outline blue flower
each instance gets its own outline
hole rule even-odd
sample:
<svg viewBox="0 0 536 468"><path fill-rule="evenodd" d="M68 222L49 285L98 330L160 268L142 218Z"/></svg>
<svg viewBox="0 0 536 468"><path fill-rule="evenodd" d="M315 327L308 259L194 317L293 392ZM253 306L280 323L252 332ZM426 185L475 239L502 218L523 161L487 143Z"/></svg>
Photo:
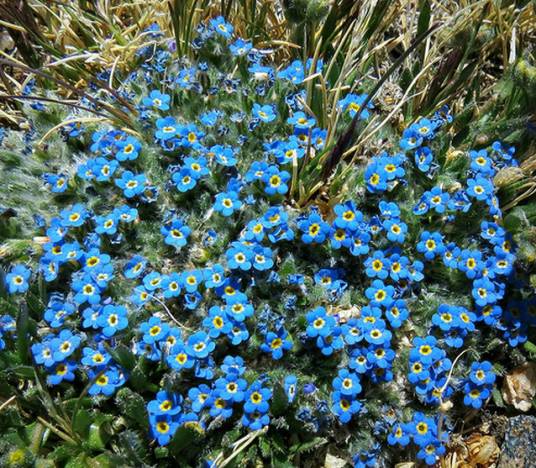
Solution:
<svg viewBox="0 0 536 468"><path fill-rule="evenodd" d="M412 435L411 431L411 427L409 424L401 423L397 423L392 429L388 436L387 440L389 445L393 446L394 445L399 445L403 447L407 446L409 444L411 435Z"/></svg>
<svg viewBox="0 0 536 468"><path fill-rule="evenodd" d="M102 346L99 346L99 348L95 349L88 347L83 347L83 356L81 360L81 363L86 366L91 367L102 368L108 364L111 360L111 356L106 352Z"/></svg>
<svg viewBox="0 0 536 468"><path fill-rule="evenodd" d="M352 372L347 369L342 369L338 371L338 375L332 382L333 388L343 396L352 398L361 392L362 389L358 375Z"/></svg>
<svg viewBox="0 0 536 468"><path fill-rule="evenodd" d="M421 146L423 139L418 130L420 129L414 124L408 128L403 131L402 139L400 141L400 148L404 151L408 151L413 150Z"/></svg>
<svg viewBox="0 0 536 468"><path fill-rule="evenodd" d="M283 385L284 390L287 396L287 399L289 403L293 402L296 396L297 392L297 385L298 381L296 376L294 375L289 375L285 377Z"/></svg>
<svg viewBox="0 0 536 468"><path fill-rule="evenodd" d="M119 150L115 156L118 161L131 161L137 159L137 158L141 149L141 144L136 138L132 136L128 136L126 139L119 142L118 145Z"/></svg>
<svg viewBox="0 0 536 468"><path fill-rule="evenodd" d="M388 177L383 167L379 164L377 160L373 160L366 168L364 176L366 184L367 190L372 193L382 192L386 190L387 186Z"/></svg>
<svg viewBox="0 0 536 468"><path fill-rule="evenodd" d="M284 194L288 192L288 187L286 183L290 178L290 174L286 171L280 171L276 166L272 165L267 168L263 175L261 179L265 186L264 190L266 194L271 195L280 194L280 195Z"/></svg>
<svg viewBox="0 0 536 468"><path fill-rule="evenodd" d="M178 132L178 125L173 117L167 117L163 118L159 118L156 122L157 130L155 134L156 139L164 141L168 140L175 137Z"/></svg>
<svg viewBox="0 0 536 468"><path fill-rule="evenodd" d="M205 282L205 287L209 289L213 288L217 288L223 285L225 281L225 270L223 266L219 264L214 264L213 266L204 270L203 274Z"/></svg>
<svg viewBox="0 0 536 468"><path fill-rule="evenodd" d="M143 257L139 255L134 255L126 264L124 269L124 273L126 278L132 279L136 278L142 274L147 264L147 260Z"/></svg>
<svg viewBox="0 0 536 468"><path fill-rule="evenodd" d="M66 191L67 187L67 176L63 174L55 174L47 173L43 175L43 179L45 183L50 189L53 193L62 193Z"/></svg>
<svg viewBox="0 0 536 468"><path fill-rule="evenodd" d="M364 263L366 275L371 278L376 278L385 279L389 276L390 260L384 256L383 251L379 250L380 251L375 251L372 257L368 257Z"/></svg>
<svg viewBox="0 0 536 468"><path fill-rule="evenodd" d="M497 301L498 295L494 283L485 277L473 281L472 294L476 304L481 307L483 307L489 304L493 304Z"/></svg>
<svg viewBox="0 0 536 468"><path fill-rule="evenodd" d="M320 306L306 314L308 325L306 332L308 337L313 338L320 336L328 336L331 332L336 323L334 317L327 315L325 308Z"/></svg>
<svg viewBox="0 0 536 468"><path fill-rule="evenodd" d="M385 314L392 328L399 328L405 321L409 316L409 312L406 305L405 301L402 299L398 299L393 302L386 310Z"/></svg>
<svg viewBox="0 0 536 468"><path fill-rule="evenodd" d="M62 210L60 214L61 222L64 227L78 227L82 226L89 215L87 210L84 205L79 203L74 205L69 209Z"/></svg>
<svg viewBox="0 0 536 468"><path fill-rule="evenodd" d="M275 108L271 105L262 105L254 103L253 107L252 112L253 117L262 121L263 122L268 123L274 121L276 118Z"/></svg>
<svg viewBox="0 0 536 468"><path fill-rule="evenodd" d="M186 192L194 188L197 184L197 180L194 174L191 169L187 167L183 167L177 172L173 173L172 179L175 184L177 189L182 193Z"/></svg>
<svg viewBox="0 0 536 468"><path fill-rule="evenodd" d="M208 329L208 333L211 338L218 338L221 334L226 335L231 331L232 327L232 321L228 318L224 308L220 306L212 306L209 311L209 315L203 320L203 326Z"/></svg>
<svg viewBox="0 0 536 468"><path fill-rule="evenodd" d="M140 194L144 191L147 180L145 174L135 174L130 171L124 171L120 178L115 178L115 185L122 189L125 197L130 198Z"/></svg>
<svg viewBox="0 0 536 468"><path fill-rule="evenodd" d="M469 406L475 409L480 409L485 400L487 400L490 396L490 392L488 388L480 386L478 386L471 382L467 382L464 387L464 405Z"/></svg>
<svg viewBox="0 0 536 468"><path fill-rule="evenodd" d="M247 318L252 316L254 312L253 306L249 303L246 295L242 293L239 293L227 299L227 305L225 306L225 310L228 316L229 317L236 322L243 322Z"/></svg>
<svg viewBox="0 0 536 468"><path fill-rule="evenodd" d="M253 431L259 430L266 426L268 426L270 422L269 416L258 411L255 411L250 413L244 413L244 414L241 420L243 426L248 428Z"/></svg>
<svg viewBox="0 0 536 468"><path fill-rule="evenodd" d="M154 291L158 288L160 287L162 281L162 277L160 273L154 271L144 276L143 280L143 284L145 288L149 291Z"/></svg>
<svg viewBox="0 0 536 468"><path fill-rule="evenodd" d="M76 362L70 361L65 361L56 364L52 367L47 369L47 383L50 385L57 385L64 381L72 382L75 377L74 371L78 368Z"/></svg>
<svg viewBox="0 0 536 468"><path fill-rule="evenodd" d="M236 192L224 192L216 195L216 198L214 206L214 210L222 214L223 216L228 217L232 215L234 211L238 210L242 206L242 202L240 201Z"/></svg>
<svg viewBox="0 0 536 468"><path fill-rule="evenodd" d="M230 333L229 331L228 337L231 342L232 346L237 346L242 343L249 339L249 333L244 323L238 322L234 324L232 329Z"/></svg>
<svg viewBox="0 0 536 468"><path fill-rule="evenodd" d="M161 341L165 339L169 330L169 326L167 323L163 323L157 316L153 316L146 322L140 323L139 330L143 335L142 339L144 343L148 344L152 344Z"/></svg>
<svg viewBox="0 0 536 468"><path fill-rule="evenodd" d="M352 118L361 110L360 119L364 120L368 119L370 115L369 110L373 108L373 104L369 102L366 108L361 109L368 96L367 94L349 94L343 99L338 101L338 105L343 112L348 112Z"/></svg>
<svg viewBox="0 0 536 468"><path fill-rule="evenodd" d="M301 147L299 141L295 138L291 137L288 142L281 142L281 145L274 149L273 152L279 164L290 164L304 157L306 150L305 148Z"/></svg>
<svg viewBox="0 0 536 468"><path fill-rule="evenodd" d="M190 336L187 341L185 349L187 353L199 359L203 359L207 357L215 348L215 344L204 331L199 331Z"/></svg>
<svg viewBox="0 0 536 468"><path fill-rule="evenodd" d="M418 135L426 139L430 139L434 137L434 133L437 127L437 123L426 118L422 118L412 126L415 130Z"/></svg>
<svg viewBox="0 0 536 468"><path fill-rule="evenodd" d="M177 394L171 393L161 390L156 394L156 400L150 401L147 405L147 409L148 413L152 416L170 416L170 417L178 415L181 411L182 397Z"/></svg>
<svg viewBox="0 0 536 468"><path fill-rule="evenodd" d="M422 172L427 173L432 169L433 165L433 154L430 148L426 146L418 148L415 152L414 160L418 170Z"/></svg>
<svg viewBox="0 0 536 468"><path fill-rule="evenodd" d="M220 390L216 388L212 393L212 397L211 401L212 405L209 411L210 416L214 418L219 418L223 420L227 419L232 416L233 410L232 402L226 400L220 396Z"/></svg>
<svg viewBox="0 0 536 468"><path fill-rule="evenodd" d="M490 159L486 150L475 151L475 150L469 151L469 155L471 162L470 166L471 170L478 174L485 176L490 176L494 175L494 170L492 166L492 160Z"/></svg>
<svg viewBox="0 0 536 468"><path fill-rule="evenodd" d="M118 222L116 215L113 212L103 216L95 216L94 219L96 226L95 230L98 234L102 234L113 235L117 232Z"/></svg>
<svg viewBox="0 0 536 468"><path fill-rule="evenodd" d="M390 285L386 285L380 280L374 280L371 287L367 288L365 292L366 297L370 300L371 304L376 306L380 305L387 306L391 304L393 300L394 294L394 287Z"/></svg>
<svg viewBox="0 0 536 468"><path fill-rule="evenodd" d="M61 330L59 335L51 340L50 345L53 351L53 358L55 362L62 362L68 357L72 355L80 345L81 340L80 336L74 334L69 330Z"/></svg>
<svg viewBox="0 0 536 468"><path fill-rule="evenodd" d="M186 245L189 236L192 230L187 226L183 222L180 218L176 218L161 227L161 232L165 237L164 242L168 245L176 247L182 247Z"/></svg>
<svg viewBox="0 0 536 468"><path fill-rule="evenodd" d="M119 219L119 221L127 223L131 223L138 219L138 210L127 205L123 205L113 210L113 214Z"/></svg>
<svg viewBox="0 0 536 468"><path fill-rule="evenodd" d="M190 400L192 409L195 413L199 413L203 409L211 404L211 388L204 384L202 384L197 387L191 387L188 392L188 397Z"/></svg>
<svg viewBox="0 0 536 468"><path fill-rule="evenodd" d="M192 89L196 82L197 69L194 65L194 67L186 67L181 69L177 75L174 81L180 88L185 89Z"/></svg>
<svg viewBox="0 0 536 468"><path fill-rule="evenodd" d="M29 281L31 274L31 270L21 264L19 264L14 266L6 276L5 279L5 283L9 293L11 294L18 293L23 293L27 291L29 287Z"/></svg>
<svg viewBox="0 0 536 468"><path fill-rule="evenodd" d="M418 337L414 338L413 343L413 347L410 352L410 361L419 361L424 364L428 365L433 363L440 359L442 355L440 349L436 346L437 342L436 338L432 336L428 336L424 338Z"/></svg>
<svg viewBox="0 0 536 468"><path fill-rule="evenodd" d="M294 60L290 65L283 69L278 73L278 78L287 80L295 84L300 84L305 77L305 71L302 62L298 60Z"/></svg>
<svg viewBox="0 0 536 468"><path fill-rule="evenodd" d="M233 246L226 251L226 255L229 267L229 268L234 269L238 269L246 271L252 268L253 253L250 249L246 247L241 244L233 243Z"/></svg>
<svg viewBox="0 0 536 468"><path fill-rule="evenodd" d="M31 346L31 350L35 361L38 364L42 364L47 367L51 367L55 364L54 353L54 346L51 341L54 339L54 335L48 335L43 341L42 343L36 343Z"/></svg>
<svg viewBox="0 0 536 468"><path fill-rule="evenodd" d="M481 201L485 201L486 200L493 195L494 189L492 182L488 179L483 177L477 176L476 179L471 178L467 180L468 187L467 189L467 193L469 196Z"/></svg>
<svg viewBox="0 0 536 468"><path fill-rule="evenodd" d="M420 240L417 245L417 251L424 254L424 257L428 260L434 259L437 255L441 255L445 251L445 247L443 243L443 236L438 232L431 232L425 231L421 233Z"/></svg>
<svg viewBox="0 0 536 468"><path fill-rule="evenodd" d="M207 175L211 173L207 166L207 162L206 158L202 157L195 158L193 157L188 157L183 160L184 168L189 169L192 176L197 180L198 180Z"/></svg>
<svg viewBox="0 0 536 468"><path fill-rule="evenodd" d="M153 107L159 110L164 111L170 110L169 109L170 96L166 94L161 93L157 90L152 90L148 97L144 97L142 100L143 105L149 107Z"/></svg>
<svg viewBox="0 0 536 468"><path fill-rule="evenodd" d="M89 275L84 275L83 277L74 281L71 286L75 293L74 300L76 304L81 305L87 302L90 304L96 304L100 302L100 295L101 291L99 286L98 286L93 278Z"/></svg>
<svg viewBox="0 0 536 468"><path fill-rule="evenodd" d="M93 164L92 171L95 177L95 180L99 182L108 182L119 167L119 162L115 160L110 160L100 157L95 159Z"/></svg>
<svg viewBox="0 0 536 468"><path fill-rule="evenodd" d="M44 318L50 325L53 328L57 328L62 326L65 321L65 319L71 315L75 312L75 307L73 304L59 300L51 300L46 311L45 310Z"/></svg>
<svg viewBox="0 0 536 468"><path fill-rule="evenodd" d="M332 405L331 407L332 411L338 418L341 423L346 424L350 421L354 414L358 413L362 406L362 405L359 401L343 395L338 391L333 392L331 397L332 401Z"/></svg>
<svg viewBox="0 0 536 468"><path fill-rule="evenodd" d="M276 333L272 332L268 332L265 336L265 341L261 344L260 349L264 352L271 353L273 359L278 360L283 357L284 351L292 349L292 342L289 338L288 332L284 328L280 327Z"/></svg>
<svg viewBox="0 0 536 468"><path fill-rule="evenodd" d="M269 401L272 396L272 391L269 389L262 386L261 382L256 381L250 385L250 386L247 390L244 401L244 411L249 414L257 412L261 414L266 414L269 409Z"/></svg>
<svg viewBox="0 0 536 468"><path fill-rule="evenodd" d="M203 280L203 272L200 270L192 270L188 271L185 271L180 274L181 279L181 283L186 292L190 293L194 293L197 291Z"/></svg>
<svg viewBox="0 0 536 468"><path fill-rule="evenodd" d="M233 26L227 22L225 20L222 16L218 16L218 17L211 19L209 23L212 29L217 33L227 39L231 39L234 30Z"/></svg>
<svg viewBox="0 0 536 468"><path fill-rule="evenodd" d="M387 239L392 242L403 243L408 230L407 224L396 218L384 220L382 224L387 234Z"/></svg>
<svg viewBox="0 0 536 468"><path fill-rule="evenodd" d="M468 279L474 279L475 277L479 277L484 267L484 263L482 260L482 253L479 251L473 251L465 249L461 253L458 263L459 270L465 273Z"/></svg>
<svg viewBox="0 0 536 468"><path fill-rule="evenodd" d="M150 427L150 432L153 439L157 441L158 445L163 446L168 445L179 426L179 423L170 419L166 414L162 416L156 416L150 419L151 424Z"/></svg>
<svg viewBox="0 0 536 468"><path fill-rule="evenodd" d="M444 455L447 449L442 445L440 441L436 440L432 440L420 449L417 454L417 458L424 461L427 465L435 465L440 457Z"/></svg>
<svg viewBox="0 0 536 468"><path fill-rule="evenodd" d="M334 211L337 217L334 221L334 225L339 228L344 229L348 229L352 231L356 231L359 227L363 220L363 216L361 212L357 210L354 201L347 201L343 204L338 204L334 206Z"/></svg>
<svg viewBox="0 0 536 468"><path fill-rule="evenodd" d="M493 385L496 379L496 376L492 369L493 369L492 364L486 360L482 362L473 362L471 366L471 371L469 377L470 381L475 385L480 386L489 385Z"/></svg>
<svg viewBox="0 0 536 468"><path fill-rule="evenodd" d="M316 345L320 350L323 355L328 356L332 355L336 351L340 351L344 346L344 341L342 335L342 329L337 326L331 330L329 335L325 336L319 335L316 340Z"/></svg>
<svg viewBox="0 0 536 468"><path fill-rule="evenodd" d="M114 336L116 332L125 329L128 325L127 311L126 307L119 305L113 305L109 304L109 305L104 306L97 320L97 323L102 329L103 334L108 337Z"/></svg>
<svg viewBox="0 0 536 468"><path fill-rule="evenodd" d="M392 333L385 328L385 322L382 320L377 322L374 326L367 327L366 332L364 335L364 339L369 343L373 345L379 346L388 345L392 337Z"/></svg>
<svg viewBox="0 0 536 468"><path fill-rule="evenodd" d="M212 146L207 154L213 158L219 164L226 167L234 167L237 162L236 156L236 152L235 148L229 146L217 145ZM229 191L234 190L229 187L228 188Z"/></svg>
<svg viewBox="0 0 536 468"><path fill-rule="evenodd" d="M323 221L320 215L315 210L306 218L301 220L297 223L299 228L302 232L302 241L307 244L312 243L323 243L327 235L329 234L330 228L329 224Z"/></svg>
<svg viewBox="0 0 536 468"><path fill-rule="evenodd" d="M181 285L182 279L179 273L174 272L162 278L161 286L162 286L164 298L169 299L173 297L179 297L181 290Z"/></svg>
<svg viewBox="0 0 536 468"><path fill-rule="evenodd" d="M244 177L245 181L249 183L253 182L256 180L261 180L265 172L269 166L267 162L263 161L254 161L249 168Z"/></svg>
<svg viewBox="0 0 536 468"><path fill-rule="evenodd" d="M240 378L239 373L232 372L215 381L215 389L219 392L219 397L226 401L233 403L238 403L243 401L245 397L245 393L247 386L247 380Z"/></svg>
<svg viewBox="0 0 536 468"><path fill-rule="evenodd" d="M364 255L368 253L370 249L369 244L371 237L368 232L358 232L352 236L350 240L351 242L349 249L350 253L354 256Z"/></svg>
<svg viewBox="0 0 536 468"><path fill-rule="evenodd" d="M423 447L427 445L432 441L436 439L437 429L437 425L435 421L431 418L426 416L420 412L416 412L414 415L413 420L411 424L411 431L413 435L413 440L419 447Z"/></svg>
<svg viewBox="0 0 536 468"><path fill-rule="evenodd" d="M169 354L166 358L166 361L171 368L179 371L183 369L190 369L194 366L195 362L193 355L190 355L185 348L184 344L180 340L172 347Z"/></svg>
<svg viewBox="0 0 536 468"><path fill-rule="evenodd" d="M268 270L272 268L274 264L273 257L272 259L273 253L270 248L258 245L253 248L253 268L259 271L263 271Z"/></svg>
<svg viewBox="0 0 536 468"><path fill-rule="evenodd" d="M300 129L300 130L312 128L316 124L316 120L312 117L308 117L304 112L300 111L295 113L287 119L287 123L293 125L296 129Z"/></svg>
<svg viewBox="0 0 536 468"><path fill-rule="evenodd" d="M252 43L241 38L237 38L234 43L230 44L229 48L231 52L234 56L243 56L247 54L252 48Z"/></svg>
<svg viewBox="0 0 536 468"><path fill-rule="evenodd" d="M422 197L421 200L433 209L438 213L442 214L446 210L449 199L448 193L442 191L441 188L436 186L429 191L425 192Z"/></svg>

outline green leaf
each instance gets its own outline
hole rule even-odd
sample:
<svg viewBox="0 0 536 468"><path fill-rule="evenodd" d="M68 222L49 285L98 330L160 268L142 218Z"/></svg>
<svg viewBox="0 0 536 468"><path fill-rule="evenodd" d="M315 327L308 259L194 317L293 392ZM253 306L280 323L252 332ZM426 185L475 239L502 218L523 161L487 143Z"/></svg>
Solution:
<svg viewBox="0 0 536 468"><path fill-rule="evenodd" d="M144 398L127 387L120 389L116 396L115 400L117 405L125 417L126 418L133 421L143 429L147 429L148 417Z"/></svg>
<svg viewBox="0 0 536 468"><path fill-rule="evenodd" d="M89 434L89 430L92 423L92 419L91 415L88 411L84 409L80 409L73 418L73 422L72 427L74 431L80 435L84 440Z"/></svg>
<svg viewBox="0 0 536 468"><path fill-rule="evenodd" d="M430 4L429 0L421 0L419 3L419 8L420 12L418 20L417 31L417 36L425 32L429 28L431 11Z"/></svg>
<svg viewBox="0 0 536 468"><path fill-rule="evenodd" d="M505 406L502 396L500 392L497 388L494 388L492 392L492 398L494 402L498 407L502 408L506 407Z"/></svg>
<svg viewBox="0 0 536 468"><path fill-rule="evenodd" d="M21 366L16 366L6 369L6 372L8 372L25 379L33 379L35 375L34 372L34 368L30 366L26 366L20 365Z"/></svg>
<svg viewBox="0 0 536 468"><path fill-rule="evenodd" d="M16 325L17 335L17 352L22 363L26 364L30 364L29 353L29 341L28 332L29 326L28 307L24 302L21 306L20 311L17 317Z"/></svg>
<svg viewBox="0 0 536 468"><path fill-rule="evenodd" d="M107 429L110 422L114 417L110 415L106 414L98 413L95 419L92 423L89 428L89 433L87 441L90 448L96 450L100 450L104 449L110 437L110 433Z"/></svg>
<svg viewBox="0 0 536 468"><path fill-rule="evenodd" d="M113 359L127 371L132 371L136 365L136 358L132 352L123 344L119 344L113 348L107 345L106 346L107 351L109 352Z"/></svg>
<svg viewBox="0 0 536 468"><path fill-rule="evenodd" d="M6 274L3 267L0 267L0 298L5 299L7 299L8 296L7 291L5 286L6 284L5 278Z"/></svg>
<svg viewBox="0 0 536 468"><path fill-rule="evenodd" d="M176 457L182 455L180 454L193 444L200 439L200 433L192 429L185 427L178 428L171 441L168 447L171 454Z"/></svg>
<svg viewBox="0 0 536 468"><path fill-rule="evenodd" d="M504 219L504 226L508 231L512 233L516 233L522 231L524 228L529 226L530 224L527 217L525 212L521 207L517 207L509 213Z"/></svg>
<svg viewBox="0 0 536 468"><path fill-rule="evenodd" d="M288 405L288 399L284 389L281 384L276 384L273 390L273 394L271 407L271 411L274 416L279 416L284 414Z"/></svg>
<svg viewBox="0 0 536 468"><path fill-rule="evenodd" d="M295 455L303 453L307 453L312 451L325 444L328 442L326 438L320 437L316 437L311 440L306 442L302 442L292 445L289 450L290 454Z"/></svg>
<svg viewBox="0 0 536 468"><path fill-rule="evenodd" d="M65 468L89 468L90 466L88 460L87 454L83 453L79 453L76 457L69 458L66 464L65 463Z"/></svg>

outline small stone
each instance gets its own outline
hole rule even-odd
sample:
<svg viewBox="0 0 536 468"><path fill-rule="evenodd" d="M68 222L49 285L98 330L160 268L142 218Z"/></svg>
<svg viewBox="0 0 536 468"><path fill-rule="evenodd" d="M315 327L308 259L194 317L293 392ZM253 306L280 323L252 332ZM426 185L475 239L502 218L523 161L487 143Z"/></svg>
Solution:
<svg viewBox="0 0 536 468"><path fill-rule="evenodd" d="M325 460L324 467L325 468L342 468L346 466L347 466L347 462L343 459L334 456L328 453L327 452Z"/></svg>
<svg viewBox="0 0 536 468"><path fill-rule="evenodd" d="M536 467L536 417L523 415L514 417L509 419L504 441L501 448L501 455L499 461L498 468L505 468L522 467L527 468L532 467Z"/></svg>

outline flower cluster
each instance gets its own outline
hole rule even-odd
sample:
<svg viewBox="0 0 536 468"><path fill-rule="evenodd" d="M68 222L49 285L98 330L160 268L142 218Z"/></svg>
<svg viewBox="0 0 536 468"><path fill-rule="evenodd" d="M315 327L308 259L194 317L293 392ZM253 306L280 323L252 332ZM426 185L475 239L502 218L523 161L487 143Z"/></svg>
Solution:
<svg viewBox="0 0 536 468"><path fill-rule="evenodd" d="M493 332L512 347L526 341L530 327L536 326L535 302L525 300L522 277L516 273L516 244L504 227L493 177L499 170L517 165L513 150L495 142L490 149L471 150L453 162L438 137L447 138L452 116L446 107L409 125L399 137L394 129L388 152L370 152L367 165L354 164L346 166L355 187L340 193L335 182L313 180L312 187L326 186L327 203L317 191L305 192L309 179L332 146L335 130L343 130L356 115L366 121L375 111L365 86L333 103L339 127L326 129L307 103L307 78L324 72L322 60L297 60L279 68L269 59L271 52L235 35L233 26L219 16L199 26L193 43L198 61L172 61L169 50L159 47L139 50L140 65L122 83L119 95L135 101L140 126L133 132L115 128L65 125L63 133L68 144L85 150L73 171L46 172L42 177L54 207L34 230L45 241L22 263L11 266L4 280L11 304L40 293L47 303L30 311L38 332L27 331L33 361L56 392L85 388L95 404L105 405L122 387L136 390L146 402L149 437L159 446L170 446L180 428L192 428L209 440L222 428L270 429L328 435L341 426L374 427L374 446L355 455L355 466L375 466L383 444L417 447L417 457L432 466L445 451L448 425L441 427L437 409L455 398L478 410L488 401L495 379L491 362L471 362L462 352L470 346L485 348ZM393 409L403 401L412 409L412 419L398 417L386 424L376 422L378 395ZM15 320L7 315L0 318L0 351L15 344Z"/></svg>

